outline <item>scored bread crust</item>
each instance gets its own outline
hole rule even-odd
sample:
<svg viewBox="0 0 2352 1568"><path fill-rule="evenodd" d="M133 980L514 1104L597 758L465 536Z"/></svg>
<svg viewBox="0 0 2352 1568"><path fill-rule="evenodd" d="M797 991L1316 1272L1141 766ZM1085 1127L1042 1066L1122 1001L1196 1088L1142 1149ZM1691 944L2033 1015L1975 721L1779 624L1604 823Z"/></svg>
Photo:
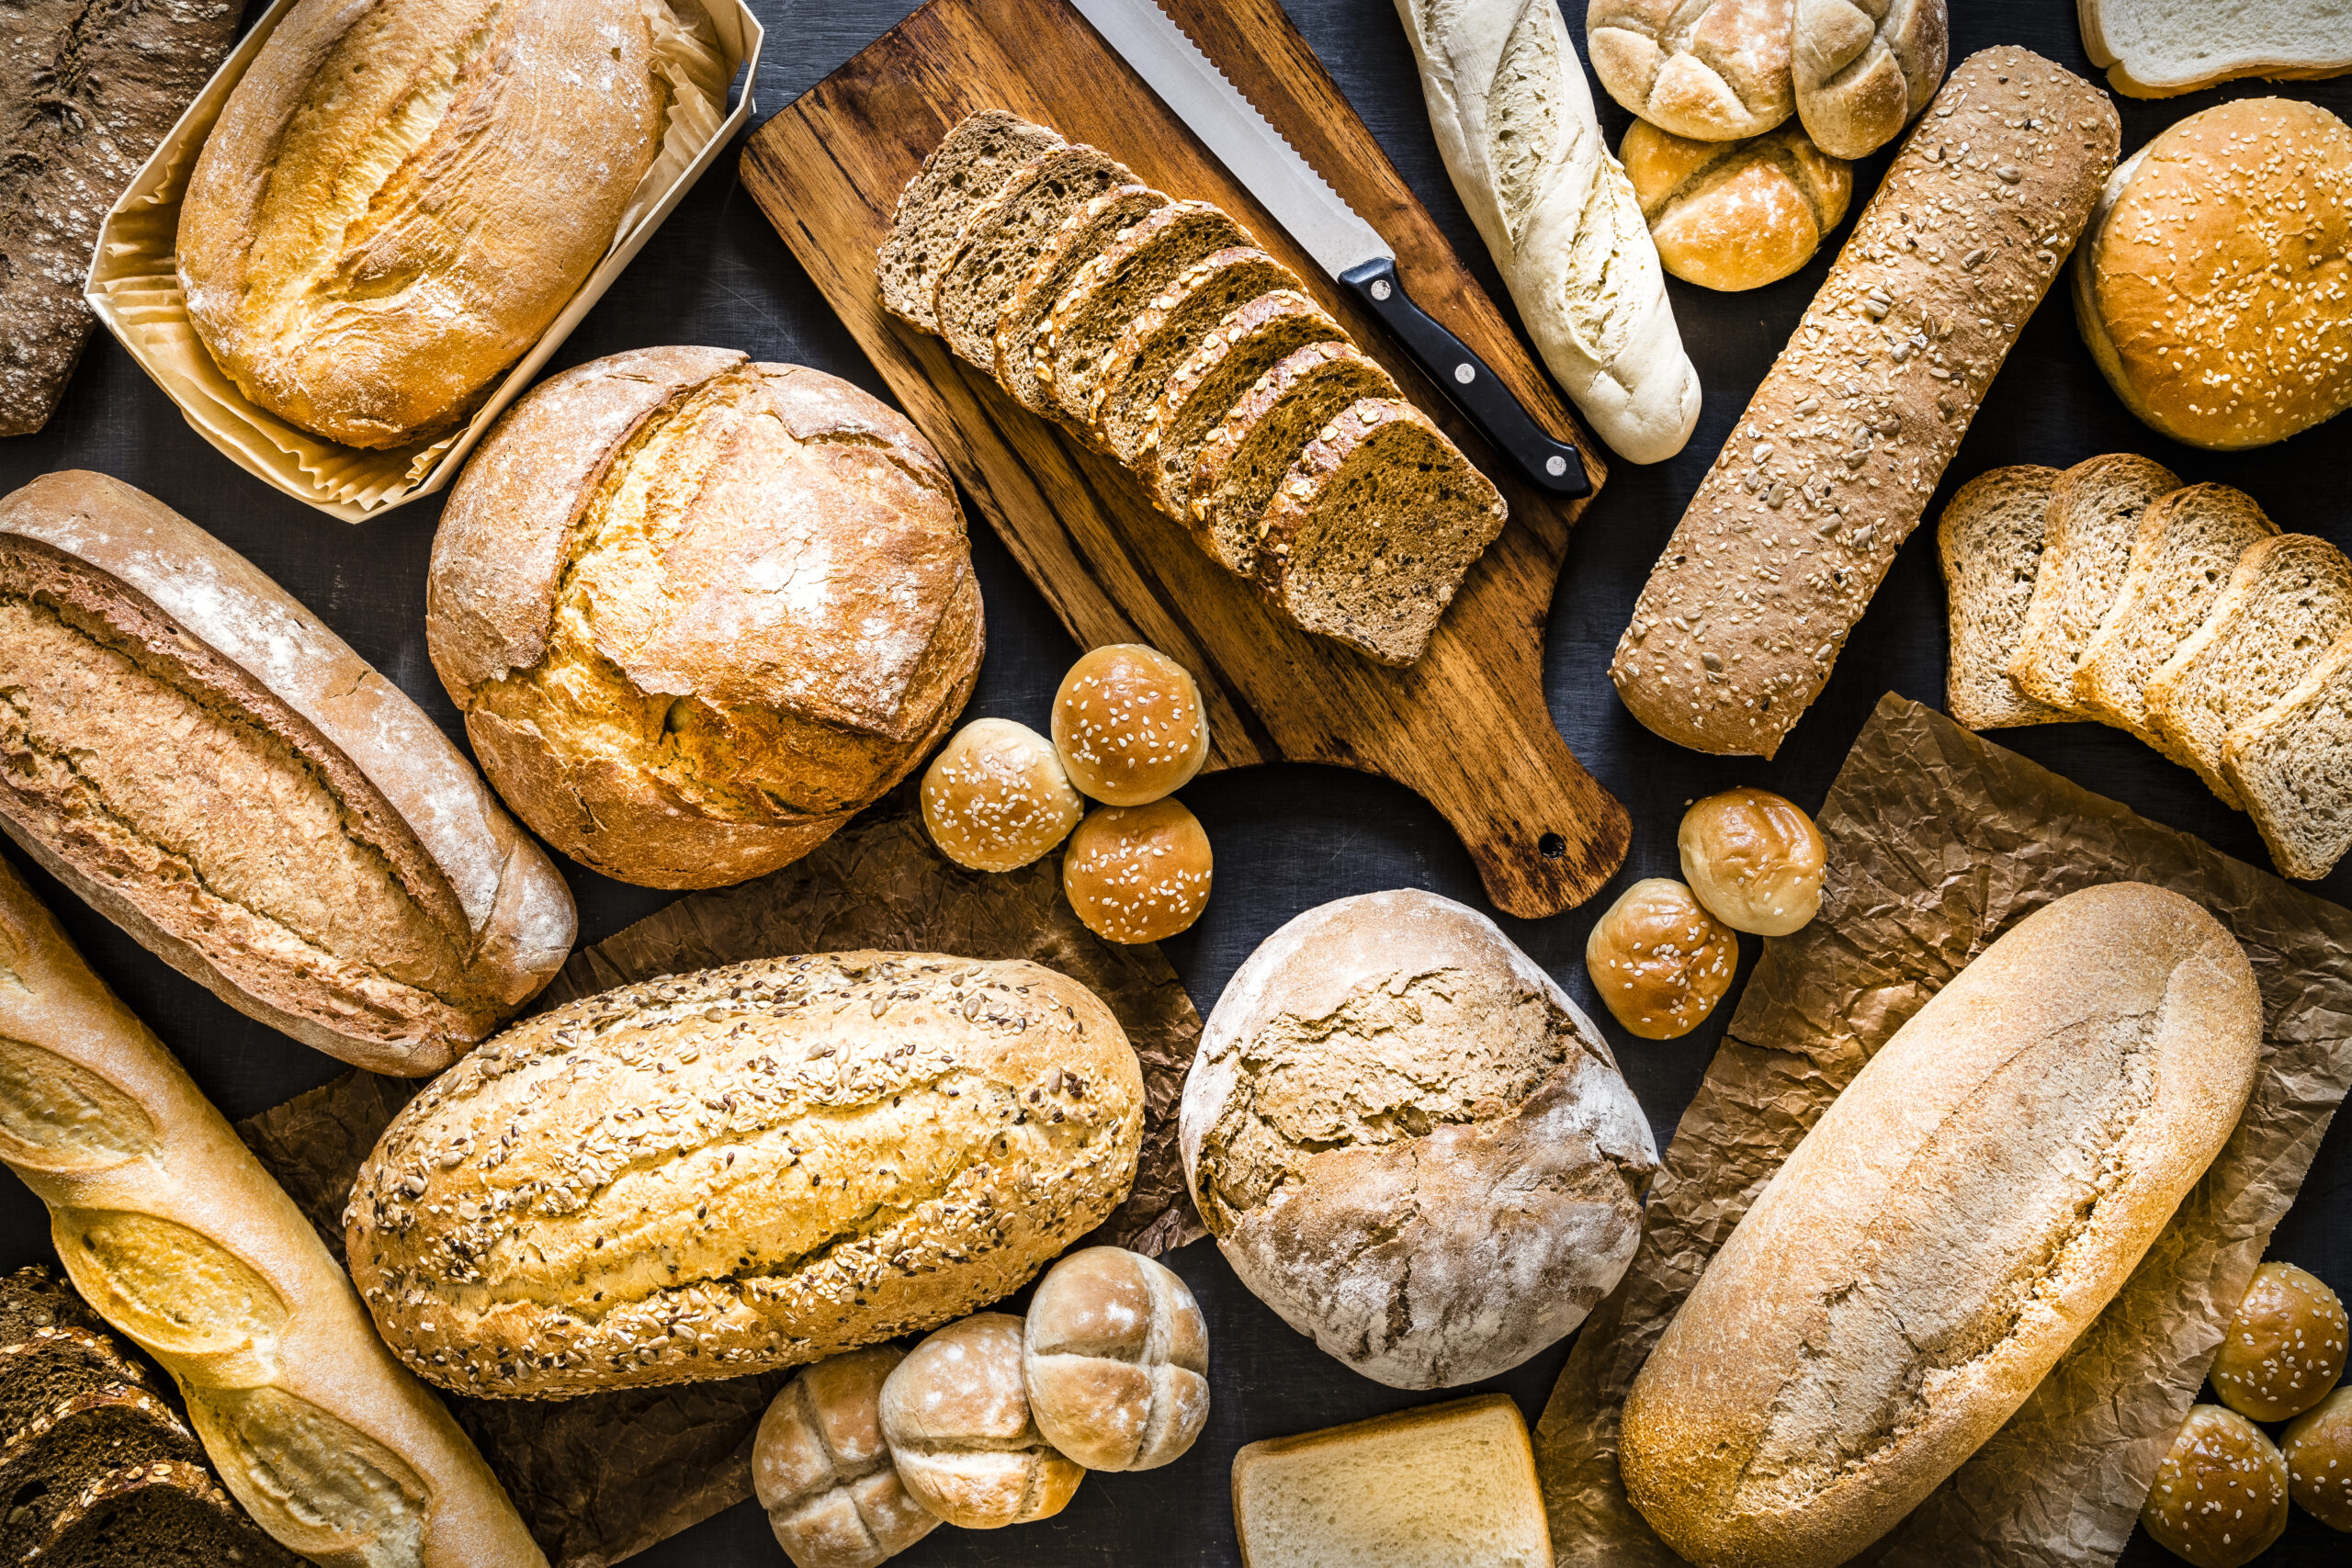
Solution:
<svg viewBox="0 0 2352 1568"><path fill-rule="evenodd" d="M1826 154L1849 160L1867 156L1897 136L1912 117L1926 107L1944 77L1949 48L1949 19L1945 0L1794 0L1792 55L1795 104L1804 128Z"/></svg>
<svg viewBox="0 0 2352 1568"><path fill-rule="evenodd" d="M1791 42L1794 0L1593 0L1587 11L1588 46L1594 73L1615 99L1632 114L1677 135L1705 141L1728 141L1763 134L1788 118L1795 107L1791 73Z"/></svg>
<svg viewBox="0 0 2352 1568"><path fill-rule="evenodd" d="M2082 709L2074 686L2084 650L2119 596L2133 545L2149 507L2181 485L2178 477L2159 464L2133 454L2117 454L2090 458L2061 473L2051 501L2045 546L2023 632L2007 669L2020 690L2035 700L2080 717L2096 716Z"/></svg>
<svg viewBox="0 0 2352 1568"><path fill-rule="evenodd" d="M1950 631L1947 705L1951 717L1972 730L2065 721L2072 716L2024 694L2007 671L2040 570L2049 570L2042 547L2058 469L2029 465L1992 469L1963 485L1938 524L1938 552L1947 588Z"/></svg>
<svg viewBox="0 0 2352 1568"><path fill-rule="evenodd" d="M2208 22L2198 33L2199 45L2195 69L2166 68L2145 39L2133 33L2135 24L2144 28L2146 19L2138 16L2110 24L2109 11L2121 16L2138 9L2132 0L2075 0L2085 51L2094 64L2106 70L2110 87L2122 96L2145 99L2180 96L2247 76L2275 81L2324 79L2352 72L2352 31L2330 40L2336 48L2315 47L2314 18L2299 18L2303 25L2289 24L2296 33L2300 57L2284 45L2233 46L2226 35L2218 39L2201 0L2178 7L2191 23ZM2242 22L2248 15L2265 18L2275 7L2263 7L2239 13L2233 20ZM2342 23L2340 10L2328 18Z"/></svg>
<svg viewBox="0 0 2352 1568"><path fill-rule="evenodd" d="M1758 288L1792 275L1812 260L1822 240L1843 220L1850 202L1854 177L1848 163L1824 155L1800 126L1784 126L1760 138L1728 143L1699 142L1674 137L1637 119L1628 130L1619 150L1663 265L1673 276L1712 289L1730 291Z"/></svg>

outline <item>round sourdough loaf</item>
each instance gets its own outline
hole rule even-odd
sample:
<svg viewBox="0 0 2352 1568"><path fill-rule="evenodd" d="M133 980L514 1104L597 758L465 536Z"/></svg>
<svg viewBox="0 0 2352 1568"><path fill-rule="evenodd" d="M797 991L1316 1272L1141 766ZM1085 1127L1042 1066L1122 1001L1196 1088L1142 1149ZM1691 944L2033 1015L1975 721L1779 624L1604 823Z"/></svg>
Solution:
<svg viewBox="0 0 2352 1568"><path fill-rule="evenodd" d="M562 852L620 880L675 889L733 884L798 859L899 781L944 736L972 689L985 637L962 513L944 465L910 423L860 389L823 373L712 348L666 347L611 355L548 378L500 419L455 487L435 542L427 594L427 645L488 775L520 817Z"/></svg>
<svg viewBox="0 0 2352 1568"><path fill-rule="evenodd" d="M606 1389L726 1377L797 1364L944 1323L1013 1291L1120 1202L1136 1170L1144 1104L1139 1064L1112 1013L1079 983L1031 963L865 951L758 961L608 991L541 1014L506 1032L435 1081L396 1118L359 1171L345 1222L351 1270L388 1344L425 1380L481 1398L559 1398Z"/></svg>
<svg viewBox="0 0 2352 1568"><path fill-rule="evenodd" d="M1571 1332L1623 1274L1640 1238L1642 1194L1657 1164L1650 1129L1599 1032L1544 972L1478 913L1435 895L1407 889L1343 899L1301 914L1267 940L1233 976L1206 1027L1182 1100L1179 1144L1201 1214L1241 1280L1296 1329L1366 1376L1398 1388L1440 1388L1495 1376Z"/></svg>

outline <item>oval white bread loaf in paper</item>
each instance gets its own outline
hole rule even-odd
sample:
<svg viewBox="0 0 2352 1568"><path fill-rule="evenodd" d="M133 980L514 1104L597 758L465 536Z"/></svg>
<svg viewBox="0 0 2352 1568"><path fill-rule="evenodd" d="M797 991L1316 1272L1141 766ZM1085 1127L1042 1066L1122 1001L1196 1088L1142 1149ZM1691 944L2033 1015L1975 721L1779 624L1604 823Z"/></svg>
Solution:
<svg viewBox="0 0 2352 1568"><path fill-rule="evenodd" d="M2057 900L2003 934L1896 1032L1815 1125L1715 1256L1636 1379L1624 1411L1620 1462L1629 1496L1671 1548L1702 1568L1823 1568L1847 1561L1899 1521L2003 1425L2121 1286L2235 1127L2261 1056L2262 1005L2245 953L2222 924L2188 898L2144 884L2095 886Z"/></svg>
<svg viewBox="0 0 2352 1568"><path fill-rule="evenodd" d="M0 870L0 1157L49 1205L56 1249L76 1288L99 1313L174 1373L193 1425L228 1487L271 1536L315 1562L337 1568L544 1568L544 1559L495 1478L443 1405L394 1361L317 1232L166 1049L86 967L49 913L4 863Z"/></svg>
<svg viewBox="0 0 2352 1568"><path fill-rule="evenodd" d="M1600 437L1629 462L1657 463L1680 451L1694 428L1701 404L1700 382L1679 338L1655 245L1628 177L1607 148L1571 39L1554 0L1396 0L1417 57L1432 130L1454 184L1547 364Z"/></svg>

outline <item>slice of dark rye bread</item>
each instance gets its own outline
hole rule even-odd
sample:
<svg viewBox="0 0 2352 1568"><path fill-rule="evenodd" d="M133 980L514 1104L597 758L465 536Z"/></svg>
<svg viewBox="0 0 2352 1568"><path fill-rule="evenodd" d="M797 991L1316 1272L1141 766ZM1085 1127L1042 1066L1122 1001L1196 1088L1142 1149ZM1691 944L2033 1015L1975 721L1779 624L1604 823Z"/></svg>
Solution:
<svg viewBox="0 0 2352 1568"><path fill-rule="evenodd" d="M1093 197L1133 182L1132 171L1100 150L1082 144L1068 144L1049 150L1017 171L996 194L973 210L959 231L951 258L937 269L932 306L939 332L960 358L992 375L995 336L1001 310L1066 220Z"/></svg>
<svg viewBox="0 0 2352 1568"><path fill-rule="evenodd" d="M1216 251L1175 277L1125 328L1105 355L1097 377L1089 425L1095 437L1121 462L1133 466L1147 438L1150 416L1170 375L1200 342L1244 302L1271 291L1297 288L1300 281L1288 267L1252 245Z"/></svg>
<svg viewBox="0 0 2352 1568"><path fill-rule="evenodd" d="M972 211L996 193L1018 168L1064 141L1057 133L999 108L970 115L952 128L900 195L889 236L876 257L876 281L883 303L890 311L926 332L938 331L932 306L935 269L949 258L954 242Z"/></svg>
<svg viewBox="0 0 2352 1568"><path fill-rule="evenodd" d="M59 1515L91 1480L108 1472L164 1459L200 1464L202 1450L181 1420L153 1393L121 1383L64 1399L0 1447L0 1562L19 1562L29 1549L48 1538Z"/></svg>
<svg viewBox="0 0 2352 1568"><path fill-rule="evenodd" d="M2094 716L2078 706L2074 681L2083 650L2117 599L2141 524L2151 505L2182 483L2167 468L2135 454L2119 454L2093 457L2063 471L2052 496L2045 544L2023 630L2007 672L2028 697L2082 717Z"/></svg>
<svg viewBox="0 0 2352 1568"><path fill-rule="evenodd" d="M119 1385L156 1392L147 1370L120 1352L109 1337L74 1325L37 1328L23 1338L0 1348L0 1442L26 1428L44 1414L74 1395Z"/></svg>
<svg viewBox="0 0 2352 1568"><path fill-rule="evenodd" d="M258 1530L203 1469L188 1461L164 1459L107 1471L87 1482L53 1517L49 1533L18 1561L46 1568L301 1568L301 1561Z"/></svg>
<svg viewBox="0 0 2352 1568"><path fill-rule="evenodd" d="M1085 430L1100 362L1125 326L1173 279L1197 262L1219 251L1255 243L1234 220L1209 202L1180 201L1148 214L1077 271L1050 311L1033 355L1036 379L1056 410L1077 428Z"/></svg>
<svg viewBox="0 0 2352 1568"><path fill-rule="evenodd" d="M73 1327L100 1334L107 1332L105 1324L71 1287L63 1283L47 1267L38 1265L24 1267L0 1280L0 1346L17 1343L42 1328Z"/></svg>
<svg viewBox="0 0 2352 1568"><path fill-rule="evenodd" d="M1505 525L1508 513L1502 496L1430 420L1408 401L1383 398L1358 400L1333 417L1279 482L1264 512L1258 578L1285 615L1302 628L1340 640L1384 664L1408 666L1419 659L1466 574Z"/></svg>
<svg viewBox="0 0 2352 1568"><path fill-rule="evenodd" d="M1046 388L1038 381L1035 355L1037 335L1074 274L1148 214L1171 203L1170 197L1147 186L1130 183L1095 197L1067 217L1004 303L992 335L992 368L1000 384L1020 403L1036 412L1050 415L1057 413Z"/></svg>
<svg viewBox="0 0 2352 1568"><path fill-rule="evenodd" d="M2043 552L2046 521L2060 472L2041 466L2013 466L1988 470L1958 491L1939 521L1937 539L1949 604L1948 711L1954 720L1973 730L2064 721L2072 716L2026 696L2007 671L2032 598Z"/></svg>
<svg viewBox="0 0 2352 1568"><path fill-rule="evenodd" d="M1341 410L1364 398L1397 398L1399 389L1383 368L1348 343L1315 343L1290 354L1263 374L1238 401L1201 446L1189 492L1189 527L1216 560L1244 577L1255 579L1261 525L1268 500L1306 447Z"/></svg>
<svg viewBox="0 0 2352 1568"><path fill-rule="evenodd" d="M1155 402L1133 465L1159 510L1182 521L1188 518L1190 479L1201 446L1237 401L1265 371L1290 354L1314 342L1346 341L1346 332L1304 292L1285 288L1250 299L1211 330L1168 378Z"/></svg>
<svg viewBox="0 0 2352 1568"><path fill-rule="evenodd" d="M2312 880L2327 876L2352 845L2352 635L2340 637L2284 696L2230 732L2223 772L2254 820L2279 872L2291 878Z"/></svg>

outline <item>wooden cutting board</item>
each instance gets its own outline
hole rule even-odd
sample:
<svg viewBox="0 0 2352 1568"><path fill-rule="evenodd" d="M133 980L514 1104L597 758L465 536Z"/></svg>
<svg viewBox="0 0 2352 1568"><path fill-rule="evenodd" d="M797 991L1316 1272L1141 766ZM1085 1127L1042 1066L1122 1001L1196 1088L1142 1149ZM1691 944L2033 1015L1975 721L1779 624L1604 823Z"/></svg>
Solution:
<svg viewBox="0 0 2352 1568"><path fill-rule="evenodd" d="M1182 661L1201 681L1213 725L1212 769L1284 760L1332 763L1384 774L1424 795L1461 834L1497 907L1523 919L1552 915L1590 897L1623 861L1630 830L1624 808L1576 761L1552 723L1543 695L1542 638L1561 560L1580 503L1550 501L1514 478L1369 315L1306 256L1064 0L933 0L754 133L741 163L745 184L924 433L1082 646L1146 641ZM881 309L872 268L902 186L955 121L989 107L1002 107L1109 152L1173 197L1216 201L1240 220L1498 484L1510 505L1510 523L1467 580L1422 659L1408 670L1388 669L1283 623L1255 590L1212 563L1117 465L1020 406L935 339L896 321ZM1273 0L1161 0L1165 9L1392 246L1408 290L1501 375L1542 423L1577 441L1597 489L1605 473L1600 455Z"/></svg>

